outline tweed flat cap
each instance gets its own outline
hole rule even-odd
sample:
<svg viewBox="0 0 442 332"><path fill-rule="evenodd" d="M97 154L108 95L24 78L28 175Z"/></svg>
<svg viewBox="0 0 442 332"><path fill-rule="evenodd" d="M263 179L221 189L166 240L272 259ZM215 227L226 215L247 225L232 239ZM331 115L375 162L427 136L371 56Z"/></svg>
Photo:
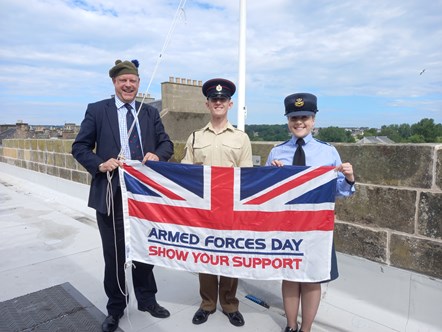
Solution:
<svg viewBox="0 0 442 332"><path fill-rule="evenodd" d="M120 75L127 74L133 74L139 76L138 71L139 62L136 60L128 61L127 59L126 61L116 60L114 65L109 71L109 75L112 79Z"/></svg>

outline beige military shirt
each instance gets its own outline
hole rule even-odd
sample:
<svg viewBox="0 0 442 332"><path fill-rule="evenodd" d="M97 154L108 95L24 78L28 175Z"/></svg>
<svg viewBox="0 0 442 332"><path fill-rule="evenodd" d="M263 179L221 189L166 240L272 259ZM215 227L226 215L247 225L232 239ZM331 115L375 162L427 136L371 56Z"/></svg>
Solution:
<svg viewBox="0 0 442 332"><path fill-rule="evenodd" d="M225 128L217 134L213 129L211 123L207 124L204 128L194 132L190 135L186 143L185 155L181 162L188 164L199 164L211 166L246 167L253 167L251 143L246 133L235 128L228 122Z"/></svg>

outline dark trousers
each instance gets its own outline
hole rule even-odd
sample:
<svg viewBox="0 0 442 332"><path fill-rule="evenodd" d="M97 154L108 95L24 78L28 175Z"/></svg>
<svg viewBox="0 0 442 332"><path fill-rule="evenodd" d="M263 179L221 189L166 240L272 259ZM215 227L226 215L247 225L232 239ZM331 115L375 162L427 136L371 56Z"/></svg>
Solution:
<svg viewBox="0 0 442 332"><path fill-rule="evenodd" d="M201 273L199 274L200 290L202 301L200 308L207 311L216 310L217 300L219 296L219 301L222 308L226 313L230 313L238 311L239 301L236 297L236 292L238 284L238 279L222 276Z"/></svg>
<svg viewBox="0 0 442 332"><path fill-rule="evenodd" d="M124 230L122 206L121 192L119 189L114 197L114 219L112 215L96 213L97 221L101 237L105 264L104 283L104 287L108 300L107 306L108 314L116 316L122 315L126 306L126 300L125 295L121 292L126 292L124 267L125 261L125 251ZM135 296L138 302L138 306L145 306L156 303L155 295L157 291L157 288L153 272L153 265L133 261L132 276ZM115 234L114 231L114 221L115 223Z"/></svg>

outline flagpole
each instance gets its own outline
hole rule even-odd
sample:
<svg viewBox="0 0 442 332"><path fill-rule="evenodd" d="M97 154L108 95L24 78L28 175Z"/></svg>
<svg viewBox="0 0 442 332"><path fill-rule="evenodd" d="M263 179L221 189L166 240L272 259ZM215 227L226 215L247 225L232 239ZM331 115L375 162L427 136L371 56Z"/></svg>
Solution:
<svg viewBox="0 0 442 332"><path fill-rule="evenodd" d="M245 130L245 120L247 111L245 103L245 84L246 62L246 0L240 0L240 23L239 46L239 64L238 87L238 97L237 128L243 131Z"/></svg>

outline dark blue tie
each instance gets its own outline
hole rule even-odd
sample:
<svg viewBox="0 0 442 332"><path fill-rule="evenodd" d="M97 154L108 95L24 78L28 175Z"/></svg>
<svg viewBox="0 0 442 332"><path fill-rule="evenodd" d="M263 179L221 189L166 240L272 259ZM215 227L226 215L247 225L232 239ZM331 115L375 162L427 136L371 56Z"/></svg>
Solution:
<svg viewBox="0 0 442 332"><path fill-rule="evenodd" d="M137 160L142 161L143 157L139 136L136 124L133 127L131 134L130 132L129 142L129 146L132 160ZM125 106L127 110L128 110L126 115L127 127L128 133L134 121L134 117L131 110L132 109L131 105L126 103L124 106Z"/></svg>
<svg viewBox="0 0 442 332"><path fill-rule="evenodd" d="M305 155L302 145L304 145L304 140L301 138L299 138L296 143L297 144L297 148L294 155L293 161L293 165L305 166Z"/></svg>

